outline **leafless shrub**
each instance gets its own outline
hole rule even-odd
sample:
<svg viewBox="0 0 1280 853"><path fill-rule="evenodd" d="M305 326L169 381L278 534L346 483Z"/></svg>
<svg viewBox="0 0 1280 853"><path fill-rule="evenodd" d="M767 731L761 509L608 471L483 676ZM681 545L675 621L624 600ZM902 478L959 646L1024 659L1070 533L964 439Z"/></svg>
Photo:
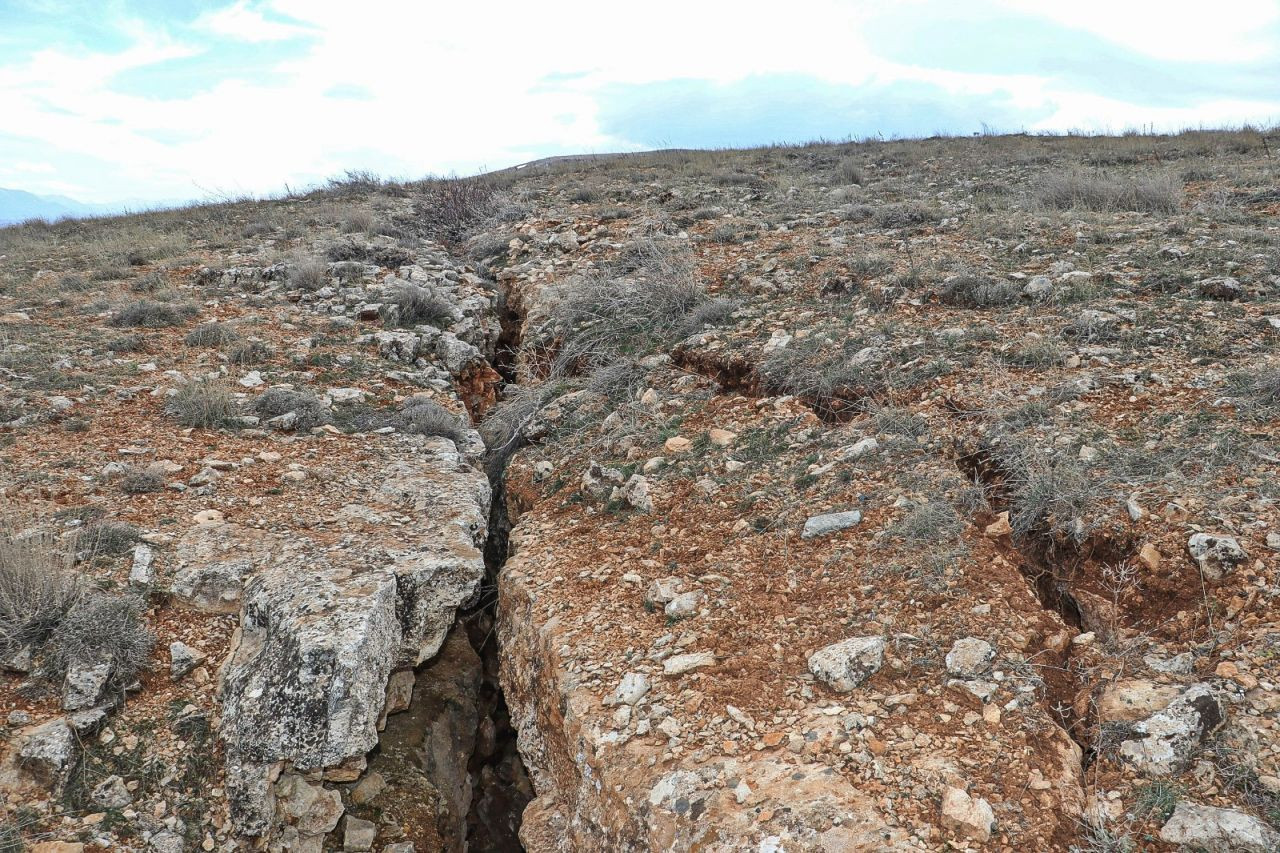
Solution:
<svg viewBox="0 0 1280 853"><path fill-rule="evenodd" d="M1249 371L1242 371L1231 376L1229 380L1229 390L1242 407L1251 414L1271 416L1280 411L1280 368L1272 367L1265 367Z"/></svg>
<svg viewBox="0 0 1280 853"><path fill-rule="evenodd" d="M2 530L0 534L0 649L7 655L29 646L42 643L60 622L83 593L70 571L70 557L58 551L56 540L50 535L19 535L10 530Z"/></svg>
<svg viewBox="0 0 1280 853"><path fill-rule="evenodd" d="M636 244L623 262L624 276L587 275L567 283L550 313L549 330L558 343L555 370L558 376L591 371L622 357L641 356L676 342L703 324L727 316L733 309L728 301L711 300L696 280L688 254L653 240Z"/></svg>
<svg viewBox="0 0 1280 853"><path fill-rule="evenodd" d="M120 480L120 488L124 493L133 495L158 492L164 489L164 479L159 474L131 466L125 470Z"/></svg>
<svg viewBox="0 0 1280 853"><path fill-rule="evenodd" d="M271 223L266 221L255 221L246 225L241 232L241 236L246 239L251 239L269 236L273 234L275 230L275 226Z"/></svg>
<svg viewBox="0 0 1280 853"><path fill-rule="evenodd" d="M418 226L428 236L453 244L462 242L482 223L499 212L503 202L491 184L480 178L451 178L430 182L423 187L423 199L414 205L414 217Z"/></svg>
<svg viewBox="0 0 1280 853"><path fill-rule="evenodd" d="M1006 363L1014 366L1028 368L1043 368L1061 365L1066 360L1066 351L1053 341L1033 338L1019 343L1008 350L1000 353L999 357Z"/></svg>
<svg viewBox="0 0 1280 853"><path fill-rule="evenodd" d="M141 539L141 533L136 527L125 522L98 519L80 529L76 542L77 557L86 559L95 556L117 557L129 552Z"/></svg>
<svg viewBox="0 0 1280 853"><path fill-rule="evenodd" d="M1100 212L1127 211L1174 213L1180 208L1182 197L1182 185L1176 178L1164 174L1122 177L1099 172L1076 171L1046 175L1035 189L1033 199L1042 207L1054 209L1081 209Z"/></svg>
<svg viewBox="0 0 1280 853"><path fill-rule="evenodd" d="M917 505L889 528L890 535L900 537L911 543L936 542L955 538L963 529L963 523L955 507L945 500L939 499Z"/></svg>
<svg viewBox="0 0 1280 853"><path fill-rule="evenodd" d="M1008 503L1013 534L1018 539L1041 538L1048 543L1063 541L1078 545L1084 542L1091 528L1090 516L1102 497L1104 484L1076 460L1064 454L1049 451L1029 441L1011 437L992 449L1004 479L1002 488Z"/></svg>
<svg viewBox="0 0 1280 853"><path fill-rule="evenodd" d="M295 428L305 430L330 422L331 414L319 397L309 393L282 388L270 388L255 399L251 407L255 414L266 420L291 413L296 415Z"/></svg>
<svg viewBox="0 0 1280 853"><path fill-rule="evenodd" d="M146 340L143 336L136 334L122 334L107 341L104 345L106 350L118 353L133 353L145 351Z"/></svg>
<svg viewBox="0 0 1280 853"><path fill-rule="evenodd" d="M138 673L148 665L155 639L142 620L143 602L135 596L109 594L95 590L89 590L80 596L54 629L48 640L40 670L45 677L60 681L70 667L79 664L95 665L108 662L110 669L107 686L109 690L122 690L133 683Z"/></svg>
<svg viewBox="0 0 1280 853"><path fill-rule="evenodd" d="M364 209L356 209L349 212L340 227L341 231L348 234L361 233L369 234L373 233L375 220L372 212Z"/></svg>
<svg viewBox="0 0 1280 853"><path fill-rule="evenodd" d="M62 292L75 293L82 293L92 289L92 285L83 276L76 274L68 274L61 277L59 281L59 288Z"/></svg>
<svg viewBox="0 0 1280 853"><path fill-rule="evenodd" d="M401 431L412 434L431 436L440 436L450 439L456 445L464 444L466 437L466 428L460 416L452 412L430 399L414 397L408 401L400 415Z"/></svg>
<svg viewBox="0 0 1280 853"><path fill-rule="evenodd" d="M394 289L383 308L382 315L384 324L391 326L410 327L425 324L447 329L456 320L455 311L451 303L433 288L412 284L404 284Z"/></svg>
<svg viewBox="0 0 1280 853"><path fill-rule="evenodd" d="M169 303L143 299L123 304L117 308L110 322L112 326L155 328L177 326L198 313L198 308L190 303Z"/></svg>
<svg viewBox="0 0 1280 853"><path fill-rule="evenodd" d="M292 288L310 291L316 291L329 284L328 266L324 262L314 258L309 258L289 267L288 282Z"/></svg>
<svg viewBox="0 0 1280 853"><path fill-rule="evenodd" d="M836 169L837 178L845 184L860 184L864 183L864 178L859 160L853 157L846 157L839 162Z"/></svg>
<svg viewBox="0 0 1280 853"><path fill-rule="evenodd" d="M129 288L132 293L155 293L165 290L169 287L168 277L165 271L157 269L149 272L131 282Z"/></svg>
<svg viewBox="0 0 1280 853"><path fill-rule="evenodd" d="M227 358L231 364L239 366L250 366L264 363L272 357L272 350L266 343L258 339L251 339L234 343L226 352Z"/></svg>
<svg viewBox="0 0 1280 853"><path fill-rule="evenodd" d="M874 215L875 224L881 228L903 228L921 225L936 221L938 217L936 211L919 203L905 202L886 206L876 211Z"/></svg>
<svg viewBox="0 0 1280 853"><path fill-rule="evenodd" d="M764 388L771 393L795 395L812 407L823 419L842 418L853 413L859 401L879 394L888 387L888 380L882 362L873 355L863 353L862 340L848 340L840 344L814 335L775 351L757 368Z"/></svg>
<svg viewBox="0 0 1280 853"><path fill-rule="evenodd" d="M235 397L229 386L222 381L205 379L186 385L170 398L166 407L168 413L185 426L212 429L224 426L236 414L237 408Z"/></svg>
<svg viewBox="0 0 1280 853"><path fill-rule="evenodd" d="M191 347L220 347L238 339L239 335L232 327L226 324L217 322L212 322L199 325L184 337L184 344Z"/></svg>
<svg viewBox="0 0 1280 853"><path fill-rule="evenodd" d="M386 186L386 182L374 172L367 170L348 169L341 176L331 177L327 180L327 191L334 194L343 196L368 194L381 189Z"/></svg>
<svg viewBox="0 0 1280 853"><path fill-rule="evenodd" d="M564 387L560 381L548 381L539 384L523 386L514 391L509 390L504 399L490 409L479 428L481 436L485 443L488 457L487 466L489 473L501 472L510 458L525 442L528 429L543 406Z"/></svg>
<svg viewBox="0 0 1280 853"><path fill-rule="evenodd" d="M944 282L939 297L940 301L948 305L972 308L986 308L1007 305L1018 301L1021 291L1015 283L1006 281L996 281L983 276L962 274L949 277Z"/></svg>

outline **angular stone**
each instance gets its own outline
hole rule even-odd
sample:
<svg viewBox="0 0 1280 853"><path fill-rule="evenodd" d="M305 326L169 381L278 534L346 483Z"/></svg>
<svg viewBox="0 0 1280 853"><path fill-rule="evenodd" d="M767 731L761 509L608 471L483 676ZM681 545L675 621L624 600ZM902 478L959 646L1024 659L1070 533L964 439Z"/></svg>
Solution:
<svg viewBox="0 0 1280 853"><path fill-rule="evenodd" d="M171 660L170 671L171 677L176 680L188 674L205 660L205 654L179 641L175 641L170 644L169 650Z"/></svg>
<svg viewBox="0 0 1280 853"><path fill-rule="evenodd" d="M682 593L674 597L665 605L664 612L667 618L672 620L689 618L697 613L699 607L706 596L701 590L695 590L688 592Z"/></svg>
<svg viewBox="0 0 1280 853"><path fill-rule="evenodd" d="M663 662L664 675L676 675L683 674L698 668L714 665L716 661L713 652L697 652L671 656Z"/></svg>
<svg viewBox="0 0 1280 853"><path fill-rule="evenodd" d="M829 687L838 692L850 692L882 667L886 640L877 636L866 636L847 639L827 646L810 655L807 662L810 672Z"/></svg>
<svg viewBox="0 0 1280 853"><path fill-rule="evenodd" d="M955 787L946 788L943 796L941 820L943 826L962 838L981 843L988 842L996 825L994 814L990 804L983 798L973 798L965 790Z"/></svg>
<svg viewBox="0 0 1280 853"><path fill-rule="evenodd" d="M105 809L120 809L132 803L132 797L123 780L119 775L112 775L95 786L91 793L92 802Z"/></svg>
<svg viewBox="0 0 1280 853"><path fill-rule="evenodd" d="M142 589L149 589L154 583L155 578L154 561L154 552L147 544L139 544L133 548L132 562L128 582L131 587Z"/></svg>
<svg viewBox="0 0 1280 853"><path fill-rule="evenodd" d="M606 703L610 705L618 704L635 705L650 690L650 680L642 673L631 672L624 675L618 686Z"/></svg>
<svg viewBox="0 0 1280 853"><path fill-rule="evenodd" d="M657 579L651 583L646 592L644 600L646 606L651 608L659 606L664 606L675 598L680 592L684 585L684 581L677 577L665 577Z"/></svg>
<svg viewBox="0 0 1280 853"><path fill-rule="evenodd" d="M848 529L860 523L862 516L861 512L857 510L825 514L811 517L806 520L802 533L802 539L809 539Z"/></svg>
<svg viewBox="0 0 1280 853"><path fill-rule="evenodd" d="M1197 533L1188 540L1188 550L1192 558L1196 561L1205 577L1210 580L1219 580L1229 571L1248 559L1248 555L1234 537Z"/></svg>
<svg viewBox="0 0 1280 853"><path fill-rule="evenodd" d="M1243 853L1272 853L1280 848L1280 834L1259 819L1235 810L1208 806L1182 800L1177 803L1172 814L1160 831L1160 839L1166 843L1181 845L1193 849L1232 851Z"/></svg>
<svg viewBox="0 0 1280 853"><path fill-rule="evenodd" d="M62 705L65 710L76 711L92 707L100 702L105 692L113 667L109 661L94 664L76 663L68 667L63 687L63 696Z"/></svg>
<svg viewBox="0 0 1280 853"><path fill-rule="evenodd" d="M1191 686L1163 710L1134 725L1132 738L1124 740L1119 747L1119 756L1147 776L1166 776L1179 772L1188 766L1195 750L1206 737L1221 727L1225 720L1225 708L1208 684L1200 683Z"/></svg>
<svg viewBox="0 0 1280 853"><path fill-rule="evenodd" d="M320 772L329 780L357 779L367 753L377 744L391 673L412 668L436 654L454 623L457 608L474 594L485 571L482 551L491 491L483 474L468 465L453 443L442 439L415 446L413 455L381 464L377 480L351 499L379 513L404 515L421 523L381 533L376 543L354 536L345 548L315 543L305 537L251 537L262 552L249 555L240 630L222 670L222 724L218 733L226 744L228 793L233 821L248 835L268 835L280 826L275 792L267 780L281 761L300 773Z"/></svg>
<svg viewBox="0 0 1280 853"><path fill-rule="evenodd" d="M343 843L343 850L352 853L356 851L371 851L377 835L377 825L372 822L347 815L344 822Z"/></svg>
<svg viewBox="0 0 1280 853"><path fill-rule="evenodd" d="M75 734L65 720L56 718L31 731L21 742L18 751L18 764L48 788L55 790L60 787L68 770L75 762L77 751Z"/></svg>
<svg viewBox="0 0 1280 853"><path fill-rule="evenodd" d="M948 673L959 678L974 678L989 670L997 651L987 642L977 638L969 637L957 640L945 657L945 662Z"/></svg>
<svg viewBox="0 0 1280 853"><path fill-rule="evenodd" d="M1177 685L1160 685L1145 679L1126 679L1107 685L1098 700L1097 714L1100 722L1132 722L1143 719L1164 710L1181 692Z"/></svg>

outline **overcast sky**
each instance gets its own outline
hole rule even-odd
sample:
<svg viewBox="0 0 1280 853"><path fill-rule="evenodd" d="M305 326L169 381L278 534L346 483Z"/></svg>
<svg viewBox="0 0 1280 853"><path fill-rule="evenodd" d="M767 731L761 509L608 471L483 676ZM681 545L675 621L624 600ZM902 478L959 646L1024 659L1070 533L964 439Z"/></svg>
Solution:
<svg viewBox="0 0 1280 853"><path fill-rule="evenodd" d="M388 0L98 0L0 0L0 185L91 202L194 199L216 194L269 193L312 184L351 168L404 178L497 168L553 154L674 147L739 146L781 141L930 135L936 132L1110 130L1280 123L1280 0L1068 0L789 0L781 3L645 0L641 2L392 2Z"/></svg>

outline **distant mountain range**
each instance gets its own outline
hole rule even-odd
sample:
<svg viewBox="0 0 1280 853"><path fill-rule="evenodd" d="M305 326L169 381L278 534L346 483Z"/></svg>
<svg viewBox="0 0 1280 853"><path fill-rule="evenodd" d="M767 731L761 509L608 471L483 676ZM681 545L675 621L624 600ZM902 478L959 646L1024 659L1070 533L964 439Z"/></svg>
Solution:
<svg viewBox="0 0 1280 853"><path fill-rule="evenodd" d="M101 204L87 204L68 197L56 195L39 195L16 189L0 188L0 226L16 223L35 218L54 220L70 217L80 217L118 213L124 211L125 205L119 203Z"/></svg>

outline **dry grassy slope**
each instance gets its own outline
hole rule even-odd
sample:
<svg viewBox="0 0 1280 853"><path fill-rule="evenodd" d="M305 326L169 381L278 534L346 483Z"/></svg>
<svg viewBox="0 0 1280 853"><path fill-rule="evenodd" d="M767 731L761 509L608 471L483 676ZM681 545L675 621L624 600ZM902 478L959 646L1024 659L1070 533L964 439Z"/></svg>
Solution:
<svg viewBox="0 0 1280 853"><path fill-rule="evenodd" d="M790 849L866 844L865 830L902 847L1162 848L1161 827L1178 802L1224 806L1277 825L1280 798L1275 616L1277 343L1277 169L1256 132L1110 138L988 138L664 154L538 166L489 178L508 203L489 221L428 226L503 288L510 311L494 364L526 390L507 398L544 402L508 472L507 499L516 525L500 610L506 689L538 793L525 842L550 844L572 820L579 845L735 847L745 838ZM369 329L330 325L308 308L308 291L287 284L269 294L197 270L290 263L297 269L342 231L417 239L400 218L433 189L355 184L312 197L0 231L0 421L0 490L15 510L79 515L89 506L151 534L163 557L167 531L212 503L268 527L308 526L344 466L379 464L375 428L393 424L397 401L414 391L356 337ZM191 479L206 459L249 460L280 441L233 430L183 430L151 393L167 372L250 372L303 388L360 387L371 396L325 432L283 445L280 459L243 465L213 491L127 493L101 469L143 443ZM636 247L656 242L666 255L687 253L698 285L737 304L677 340L635 324L547 378L567 342L558 295L582 292L582 273L663 282ZM189 702L217 716L212 664L179 681L157 668L109 725L117 740L92 747L90 771L138 782L137 810L173 809L209 751L175 734L167 719ZM1133 723L1201 681L1221 698L1227 723L1190 747L1172 776L1151 778L1120 759ZM6 818L27 833L139 846L137 817L98 809L80 793L50 812L34 800ZM832 693L805 666L810 652L851 635L886 638L884 666L851 694ZM158 598L146 615L162 650L179 638L220 660L234 620L196 615ZM182 815L193 839L233 845L217 786L193 785ZM140 296L198 308L171 328L114 328L112 309ZM592 461L645 478L653 509L645 514L582 481ZM1196 531L1233 536L1249 557L1216 578L1199 570L1186 546ZM943 794L955 787L989 803L996 824L992 837L943 817ZM987 640L997 653L989 671L967 680L947 674L946 652L966 636ZM226 321L263 350L181 343L197 322ZM705 593L681 619L644 600L661 577ZM857 527L809 540L799 534L810 515L860 509ZM643 673L653 686L628 713L603 703L626 673ZM711 652L714 662L677 676L662 672L671 653ZM475 415L488 409L492 378L457 381ZM102 557L84 570L121 586L129 559ZM9 700L36 719L56 712L56 697ZM589 375L591 359L638 368ZM597 796L585 777L617 785Z"/></svg>

